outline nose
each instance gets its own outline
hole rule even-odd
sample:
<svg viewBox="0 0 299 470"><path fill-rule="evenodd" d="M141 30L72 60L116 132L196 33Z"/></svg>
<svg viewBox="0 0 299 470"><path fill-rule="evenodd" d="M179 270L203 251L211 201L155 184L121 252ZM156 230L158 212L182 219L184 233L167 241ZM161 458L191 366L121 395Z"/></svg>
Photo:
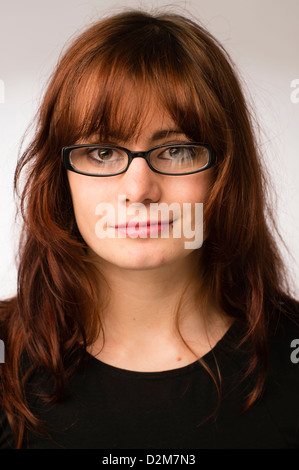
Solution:
<svg viewBox="0 0 299 470"><path fill-rule="evenodd" d="M134 203L143 203L156 202L160 199L161 193L161 181L159 181L160 175L152 171L145 159L137 156L137 157L133 159L127 171L122 176L122 177L119 189L121 193L126 195L127 202Z"/></svg>

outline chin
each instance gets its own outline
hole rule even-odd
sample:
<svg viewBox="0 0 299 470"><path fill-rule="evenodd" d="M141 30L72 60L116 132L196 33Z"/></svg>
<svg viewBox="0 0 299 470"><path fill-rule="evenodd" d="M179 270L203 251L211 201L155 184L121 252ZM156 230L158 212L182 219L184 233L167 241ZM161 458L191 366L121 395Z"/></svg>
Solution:
<svg viewBox="0 0 299 470"><path fill-rule="evenodd" d="M154 254L153 248L150 252L146 253L145 250L133 253L134 250L126 250L124 249L120 252L114 251L110 257L106 250L106 253L101 252L95 253L101 261L99 262L109 263L118 267L122 269L135 270L143 270L154 269L172 262L174 257L169 254L169 256L165 253L158 253L157 250Z"/></svg>
<svg viewBox="0 0 299 470"><path fill-rule="evenodd" d="M139 270L144 270L157 268L174 262L184 257L184 255L189 254L189 250L184 250L181 244L174 244L168 243L166 247L164 243L161 244L158 240L153 240L148 243L144 240L132 240L132 243L126 243L126 240L122 240L118 242L105 244L103 241L98 244L89 244L89 253L101 263L109 263L122 269Z"/></svg>
<svg viewBox="0 0 299 470"><path fill-rule="evenodd" d="M109 259L105 260L123 269L138 270L142 270L153 269L163 265L167 264L166 256L157 256L153 257L153 256L136 255L131 257L125 256L121 257L121 256L115 258Z"/></svg>

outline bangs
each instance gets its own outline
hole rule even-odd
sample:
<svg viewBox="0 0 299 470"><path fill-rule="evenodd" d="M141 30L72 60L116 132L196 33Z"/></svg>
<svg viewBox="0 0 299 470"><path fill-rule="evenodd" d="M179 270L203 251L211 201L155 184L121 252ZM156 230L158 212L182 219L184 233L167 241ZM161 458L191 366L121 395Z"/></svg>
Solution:
<svg viewBox="0 0 299 470"><path fill-rule="evenodd" d="M120 141L128 141L138 136L149 113L154 109L168 114L180 130L191 140L210 144L219 148L219 141L226 141L226 137L222 135L225 113L221 116L221 107L213 89L212 81L207 75L204 64L200 64L200 58L194 59L190 45L186 47L159 25L151 24L142 27L142 31L131 30L127 35L124 31L117 37L111 38L111 32L108 40L100 45L96 54L87 54L70 69L60 90L59 121L63 123L61 136L64 140L62 145L72 145L83 140L87 141L92 136L97 136L100 142L112 137Z"/></svg>

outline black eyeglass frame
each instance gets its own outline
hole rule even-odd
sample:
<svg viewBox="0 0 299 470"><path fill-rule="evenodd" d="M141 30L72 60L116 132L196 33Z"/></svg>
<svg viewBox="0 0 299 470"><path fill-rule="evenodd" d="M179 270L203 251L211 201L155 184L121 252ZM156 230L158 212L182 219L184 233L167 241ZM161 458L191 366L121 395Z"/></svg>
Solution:
<svg viewBox="0 0 299 470"><path fill-rule="evenodd" d="M116 176L126 172L134 158L144 158L152 171L160 174L174 176L182 176L202 172L212 167L216 162L216 153L210 145L198 142L189 142L181 143L165 144L154 147L146 151L133 152L121 146L104 144L89 144L75 145L62 148L62 161L65 168L73 172L87 176L98 177L103 177ZM191 172L179 173L169 173L160 171L153 167L150 162L150 154L155 150L162 148L168 148L185 147L187 146L198 146L205 147L209 153L209 160L206 166L200 169ZM80 148L85 148L83 147L104 148L111 149L113 148L124 151L128 156L128 163L125 169L117 173L109 174L92 174L79 171L72 166L70 162L70 155L71 151Z"/></svg>

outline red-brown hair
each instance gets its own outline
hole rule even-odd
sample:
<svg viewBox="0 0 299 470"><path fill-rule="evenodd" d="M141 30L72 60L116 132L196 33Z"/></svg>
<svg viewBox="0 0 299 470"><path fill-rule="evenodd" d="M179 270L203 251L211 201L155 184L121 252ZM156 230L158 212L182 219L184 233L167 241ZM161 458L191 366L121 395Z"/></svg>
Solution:
<svg viewBox="0 0 299 470"><path fill-rule="evenodd" d="M209 235L200 251L202 269L201 292L214 297L223 311L235 318L244 318L252 350L248 374L259 371L258 378L245 404L245 410L255 403L262 391L267 369L267 328L283 299L288 298L284 267L278 251L273 233L274 222L266 197L266 180L253 129L254 123L231 60L221 45L203 28L189 19L173 14L153 15L137 11L129 11L102 20L93 25L75 40L60 60L50 82L37 116L37 125L34 139L18 161L15 176L15 190L19 190L21 178L26 169L25 181L21 192L20 207L24 222L19 249L17 296L1 302L1 336L6 346L6 363L1 366L1 405L5 409L16 439L16 447L21 447L26 426L37 429L38 421L26 404L25 385L33 368L47 368L55 379L54 400L62 399L66 378L75 372L86 346L94 341L101 330L101 302L96 269L87 254L86 245L76 225L66 172L61 163L61 148L96 134L102 137L113 134L125 141L139 130L151 99L166 110L184 133L193 140L209 143L215 150L217 157L212 188L205 209L205 219ZM25 363L31 366L24 371Z"/></svg>

